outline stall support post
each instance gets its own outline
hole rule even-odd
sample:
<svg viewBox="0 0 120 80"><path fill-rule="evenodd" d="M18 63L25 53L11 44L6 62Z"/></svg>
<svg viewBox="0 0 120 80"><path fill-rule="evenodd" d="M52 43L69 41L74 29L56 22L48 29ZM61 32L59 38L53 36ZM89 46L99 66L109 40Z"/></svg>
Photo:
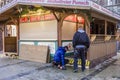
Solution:
<svg viewBox="0 0 120 80"><path fill-rule="evenodd" d="M107 21L105 19L105 37L107 34Z"/></svg>
<svg viewBox="0 0 120 80"><path fill-rule="evenodd" d="M53 11L53 15L54 15L57 21L57 34L58 46L62 46L62 29L64 18L68 15L65 13L55 13L55 11Z"/></svg>

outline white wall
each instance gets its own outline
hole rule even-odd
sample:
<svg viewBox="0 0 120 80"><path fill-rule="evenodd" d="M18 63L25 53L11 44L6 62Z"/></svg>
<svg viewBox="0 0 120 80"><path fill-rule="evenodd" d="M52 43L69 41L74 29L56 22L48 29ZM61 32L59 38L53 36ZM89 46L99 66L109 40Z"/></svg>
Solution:
<svg viewBox="0 0 120 80"><path fill-rule="evenodd" d="M64 21L63 23L62 30L62 40L72 40L73 38L74 33L76 32L76 23Z"/></svg>
<svg viewBox="0 0 120 80"><path fill-rule="evenodd" d="M37 22L25 23L21 23L20 26L20 40L56 40L57 38L57 23L54 19L53 21L45 21Z"/></svg>

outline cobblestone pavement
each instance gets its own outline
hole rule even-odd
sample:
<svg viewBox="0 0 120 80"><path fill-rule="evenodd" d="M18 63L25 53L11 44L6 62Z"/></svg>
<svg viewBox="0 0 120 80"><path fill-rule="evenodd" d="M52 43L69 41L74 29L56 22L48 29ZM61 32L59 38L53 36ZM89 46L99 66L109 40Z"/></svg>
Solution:
<svg viewBox="0 0 120 80"><path fill-rule="evenodd" d="M26 61L27 60L13 59L9 58L2 55L0 55L0 80L120 80L120 61L119 57L115 58L112 58L99 65L92 69L88 69L84 72L80 72L82 71L80 69L78 73L73 73L73 71L72 67L68 67L67 65L67 70L60 70L56 68L51 67L51 64L45 64L36 62ZM115 63L115 61L117 58L118 60Z"/></svg>
<svg viewBox="0 0 120 80"><path fill-rule="evenodd" d="M114 58L118 59L113 63L108 66L102 71L98 74L94 76L91 80L120 80L120 53L118 53L118 55Z"/></svg>

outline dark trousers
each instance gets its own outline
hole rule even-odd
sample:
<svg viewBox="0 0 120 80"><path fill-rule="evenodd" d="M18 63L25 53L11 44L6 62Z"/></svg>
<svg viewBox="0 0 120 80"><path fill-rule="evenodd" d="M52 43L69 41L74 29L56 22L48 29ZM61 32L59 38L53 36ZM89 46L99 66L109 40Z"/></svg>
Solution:
<svg viewBox="0 0 120 80"><path fill-rule="evenodd" d="M81 67L82 71L85 70L86 58L86 53L85 48L76 48L74 51L74 70L77 70L78 68L78 58L81 58Z"/></svg>

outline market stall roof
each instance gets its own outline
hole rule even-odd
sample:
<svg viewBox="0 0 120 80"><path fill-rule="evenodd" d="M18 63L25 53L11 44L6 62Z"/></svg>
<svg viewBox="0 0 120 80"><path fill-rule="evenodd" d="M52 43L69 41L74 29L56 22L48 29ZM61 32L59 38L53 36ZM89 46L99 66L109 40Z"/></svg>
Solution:
<svg viewBox="0 0 120 80"><path fill-rule="evenodd" d="M9 14L13 13L14 15L14 8L18 5L32 5L39 6L37 5L42 6L53 7L68 8L83 9L92 10L96 11L100 13L116 19L119 20L120 20L120 16L105 8L89 0L78 0L80 1L76 0L65 0L67 1L63 0L12 0L11 2L7 4L0 8L0 21L2 21L6 19L7 17L8 19Z"/></svg>
<svg viewBox="0 0 120 80"><path fill-rule="evenodd" d="M0 21L4 21L8 19L13 15L16 15L18 13L15 7L17 6L15 6L11 8L0 14Z"/></svg>

